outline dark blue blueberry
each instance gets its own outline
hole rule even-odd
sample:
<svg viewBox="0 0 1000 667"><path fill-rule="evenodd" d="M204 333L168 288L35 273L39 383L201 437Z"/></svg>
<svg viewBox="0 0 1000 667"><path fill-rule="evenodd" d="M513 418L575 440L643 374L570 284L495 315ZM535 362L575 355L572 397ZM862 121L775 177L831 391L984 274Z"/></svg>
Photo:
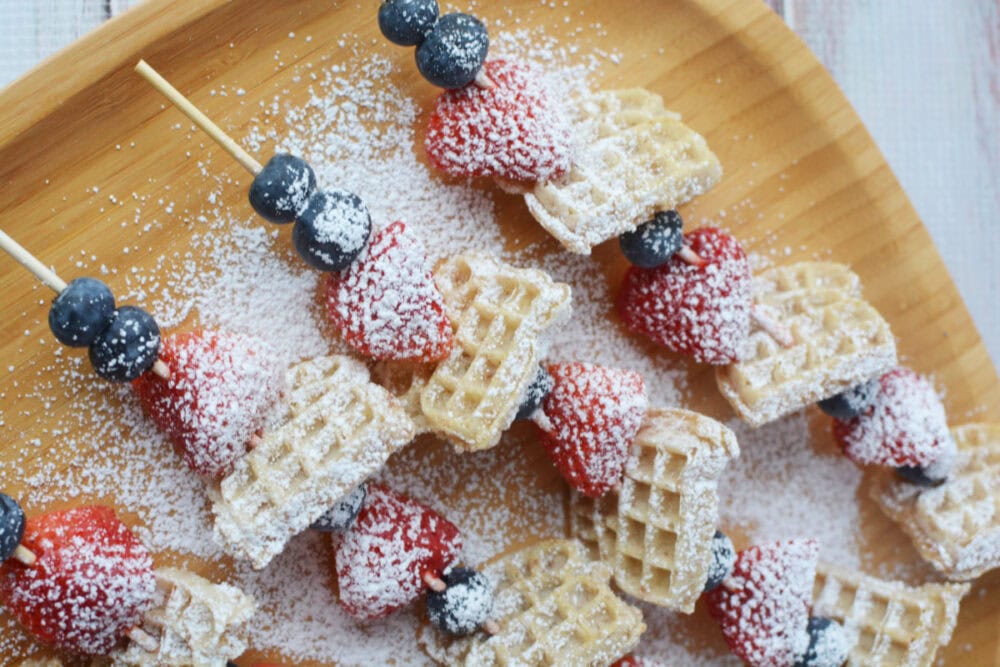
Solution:
<svg viewBox="0 0 1000 667"><path fill-rule="evenodd" d="M342 190L314 192L306 207L299 215L293 230L293 242L298 253L309 265L321 271L338 271L347 268L364 248L370 235L372 224L368 209L358 195Z"/></svg>
<svg viewBox="0 0 1000 667"><path fill-rule="evenodd" d="M434 27L439 15L439 9L436 0L384 0L379 9L378 16L378 22L381 32L389 41L402 46L416 46L423 42L426 37Z"/></svg>
<svg viewBox="0 0 1000 667"><path fill-rule="evenodd" d="M488 33L484 25L475 17L460 13L450 13L440 18L426 38L416 49L416 64L422 75L433 85L448 89L460 88L472 83L484 64L488 53L489 43Z"/></svg>
<svg viewBox="0 0 1000 667"><path fill-rule="evenodd" d="M811 617L808 622L807 629L809 636L809 646L805 655L795 663L795 667L841 667L847 660L850 649L850 645L843 627L837 622L827 618Z"/></svg>
<svg viewBox="0 0 1000 667"><path fill-rule="evenodd" d="M712 539L711 550L711 557L704 591L708 592L718 587L731 573L736 561L736 551L730 538L720 531L716 531Z"/></svg>
<svg viewBox="0 0 1000 667"><path fill-rule="evenodd" d="M311 529L329 532L344 530L353 524L362 507L367 496L366 484L361 484L353 490L311 525Z"/></svg>
<svg viewBox="0 0 1000 667"><path fill-rule="evenodd" d="M653 219L639 226L633 231L622 234L619 239L621 249L627 260L633 265L648 269L655 268L668 262L673 255L680 250L683 244L683 220L677 211L658 212Z"/></svg>
<svg viewBox="0 0 1000 667"><path fill-rule="evenodd" d="M249 191L249 201L258 214L273 223L288 223L294 221L300 212L304 210L316 186L316 177L311 167L303 159L287 154L277 154L265 165L260 173L254 178Z"/></svg>
<svg viewBox="0 0 1000 667"><path fill-rule="evenodd" d="M473 633L490 618L493 608L494 597L491 583L485 575L470 568L456 567L444 574L443 579L447 586L443 592L428 591L426 597L428 615L432 623L448 634L461 636Z"/></svg>
<svg viewBox="0 0 1000 667"><path fill-rule="evenodd" d="M939 486L948 480L946 476L938 478L932 474L928 468L916 466L902 466L896 468L897 474L906 481L912 484L923 487L934 487Z"/></svg>
<svg viewBox="0 0 1000 667"><path fill-rule="evenodd" d="M868 382L860 384L846 391L818 402L820 409L828 415L837 419L848 420L861 414L873 403L879 390L879 382L877 378Z"/></svg>
<svg viewBox="0 0 1000 667"><path fill-rule="evenodd" d="M540 365L538 369L535 377L529 386L522 401L515 418L517 420L522 420L530 418L540 407L545 398L552 390L554 386L554 380L544 367Z"/></svg>
<svg viewBox="0 0 1000 667"><path fill-rule="evenodd" d="M91 345L89 351L90 360L97 374L106 379L119 382L128 382L137 378L151 368L158 358L160 347L160 330L153 317L140 308L129 306L123 306L116 311L110 323Z"/></svg>
<svg viewBox="0 0 1000 667"><path fill-rule="evenodd" d="M115 299L110 289L102 281L85 277L73 280L54 300L50 308L48 319L51 331L60 343L73 347L88 347L109 323L115 311Z"/></svg>
<svg viewBox="0 0 1000 667"><path fill-rule="evenodd" d="M25 530L25 516L23 510L15 500L4 493L0 493L0 562L8 560L20 544Z"/></svg>

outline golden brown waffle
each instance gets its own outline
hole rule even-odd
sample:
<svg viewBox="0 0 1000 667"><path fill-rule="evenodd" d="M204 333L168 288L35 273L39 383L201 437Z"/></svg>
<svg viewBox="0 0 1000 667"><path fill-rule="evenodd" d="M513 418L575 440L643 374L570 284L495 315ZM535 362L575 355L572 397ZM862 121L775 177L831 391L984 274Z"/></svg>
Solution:
<svg viewBox="0 0 1000 667"><path fill-rule="evenodd" d="M610 572L606 565L588 560L585 548L576 540L547 540L499 558L482 569L495 585L494 617L500 626L500 632L492 637L483 632L464 638L449 638L430 626L422 628L418 640L432 658L443 665L474 667L550 667L571 665L575 667L606 667L635 647L645 629L640 611L616 597L609 585Z"/></svg>
<svg viewBox="0 0 1000 667"><path fill-rule="evenodd" d="M721 166L703 138L681 122L680 116L665 109L662 97L643 89L598 92L583 98L570 107L577 135L572 166L567 174L555 181L538 183L524 195L528 209L540 224L573 253L589 254L593 246L631 230L650 219L656 212L673 209L714 186L722 176Z"/></svg>
<svg viewBox="0 0 1000 667"><path fill-rule="evenodd" d="M156 651L150 651L132 642L124 649L116 651L109 656L113 665L141 667L224 667L229 660L239 657L247 648L243 628L254 612L254 601L235 587L225 584L214 584L198 576L182 570L165 568L156 570L157 598L153 607L144 614L141 628L157 641Z"/></svg>
<svg viewBox="0 0 1000 667"><path fill-rule="evenodd" d="M445 261L436 268L434 278L445 299L446 310L455 332L455 346L448 358L441 362L420 389L420 410L432 430L454 442L459 449L474 451L490 448L498 443L501 435L510 425L528 387L535 376L542 351L542 338L548 329L568 318L571 307L570 286L555 282L543 271L514 268L488 256L465 253Z"/></svg>
<svg viewBox="0 0 1000 667"><path fill-rule="evenodd" d="M958 456L948 480L940 486L932 488L920 487L903 481L892 471L881 472L877 482L872 488L872 497L886 514L900 525L910 537L923 558L949 579L962 581L977 578L986 571L1000 567L1000 424L971 424L951 429L958 449Z"/></svg>
<svg viewBox="0 0 1000 667"><path fill-rule="evenodd" d="M767 270L754 279L754 308L760 308L787 328L794 339L793 346L785 347L763 330L752 330L740 361L716 369L716 379L721 392L739 416L750 425L759 426L885 373L897 365L895 342L888 324L872 306L860 298L860 282L844 265L819 262L806 262Z"/></svg>
<svg viewBox="0 0 1000 667"><path fill-rule="evenodd" d="M727 462L740 454L733 432L717 421L687 410L654 408L649 411L635 441L620 492L607 494L596 500L574 492L570 516L573 534L593 550L594 555L611 566L616 584L623 591L641 600L690 614L704 588L711 559L710 544L718 522L717 482Z"/></svg>
<svg viewBox="0 0 1000 667"><path fill-rule="evenodd" d="M54 658L30 658L17 663L17 667L63 667L63 663L59 660Z"/></svg>
<svg viewBox="0 0 1000 667"><path fill-rule="evenodd" d="M964 584L927 584L917 587L910 587L898 582L891 582L821 563L818 567L814 590L812 615L832 618L844 625L852 647L846 666L851 667L931 667L939 648L948 644L956 623L960 602L970 587Z"/></svg>
<svg viewBox="0 0 1000 667"><path fill-rule="evenodd" d="M366 365L346 356L330 356L306 361L291 368L288 373L288 413L282 426L264 433L259 444L236 464L232 473L222 480L217 489L211 489L216 535L230 554L250 560L256 570L262 568L283 549L288 540L305 529L344 496L382 467L389 456L414 438L415 427L398 401L386 390L370 381Z"/></svg>

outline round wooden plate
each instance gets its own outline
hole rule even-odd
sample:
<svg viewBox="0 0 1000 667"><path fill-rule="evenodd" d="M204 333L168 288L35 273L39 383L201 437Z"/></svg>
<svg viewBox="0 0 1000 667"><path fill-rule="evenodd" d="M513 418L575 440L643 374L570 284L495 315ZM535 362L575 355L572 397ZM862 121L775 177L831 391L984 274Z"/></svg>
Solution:
<svg viewBox="0 0 1000 667"><path fill-rule="evenodd" d="M606 87L643 86L655 91L707 139L726 169L723 183L684 210L687 219L709 218L721 211L752 211L728 216L724 223L752 250L788 262L822 255L851 265L864 281L865 293L892 324L903 360L920 372L933 373L954 424L1000 418L1000 383L980 338L928 235L873 141L829 75L779 18L758 0L641 0L614 3L597 0L550 3L522 0L506 3L482 3L473 10L495 25L544 26L547 34L558 35L567 16L573 24L602 27L565 36L582 46L620 52L620 64L607 63L595 76ZM236 137L243 137L260 100L270 100L279 90L287 100L303 104L308 95L289 67L276 67L275 50L288 64L347 57L330 46L347 34L401 63L393 79L426 110L436 91L418 78L407 50L386 47L377 32L374 1L150 0L76 43L0 93L0 225L68 279L77 274L72 260L81 248L104 264L156 275L158 256L185 245L194 228L182 225L145 230L141 245L156 252L124 252L136 232L107 224L108 214L93 188L156 197L168 184L179 205L206 186L196 160L188 158L170 128L184 119L131 70L144 57ZM49 427L64 417L70 402L58 397L39 409L38 396L57 375L37 370L59 363L45 323L47 295L18 265L0 258L0 369L0 461L19 457L22 469L38 472L61 445ZM1000 577L996 572L978 581L965 601L954 638L943 654L948 665L990 664L996 656ZM866 554L875 564L885 557L919 559L904 535L861 498ZM498 212L511 246L538 241L544 254L558 252L515 200L498 195ZM709 369L689 365L688 406L727 420L732 415L716 393ZM245 207L246 176L214 147L206 147L218 156L211 167L235 178L224 195L226 206ZM608 244L595 252L595 264L614 282L623 268L616 250ZM710 623L700 610L691 625L698 641L719 645ZM548 463L536 457L530 461L552 493L563 493ZM228 82L244 88L246 105L208 92ZM42 478L13 479L8 473L4 490L17 497ZM199 571L224 573L227 566L187 561ZM428 461L446 450L424 443ZM123 273L106 277L114 290L123 285ZM292 32L313 37L311 41L287 39ZM86 384L81 392L103 391L99 385ZM94 499L65 498L66 506ZM28 455L22 444L38 441ZM139 150L117 150L134 142ZM53 508L28 506L29 513Z"/></svg>

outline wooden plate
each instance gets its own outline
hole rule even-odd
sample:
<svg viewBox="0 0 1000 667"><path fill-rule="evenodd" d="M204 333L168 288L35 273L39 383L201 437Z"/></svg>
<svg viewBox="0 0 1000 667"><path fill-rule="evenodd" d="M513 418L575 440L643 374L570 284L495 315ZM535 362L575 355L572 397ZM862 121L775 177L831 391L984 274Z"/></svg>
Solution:
<svg viewBox="0 0 1000 667"><path fill-rule="evenodd" d="M904 360L947 390L946 404L953 423L1000 418L1000 384L983 344L929 237L876 146L838 88L808 50L765 5L754 0L637 0L621 4L593 0L551 4L523 1L483 4L474 10L495 25L544 26L553 35L569 16L573 25L602 26L565 37L585 48L620 52L620 65L608 61L596 76L607 87L645 86L657 92L707 139L727 169L723 184L685 209L685 217L695 220L730 211L725 223L754 251L789 261L823 255L849 264L862 276L866 294L893 325ZM92 188L154 197L169 184L180 208L206 186L203 176L169 128L184 120L131 71L138 57L145 58L235 136L244 137L257 103L282 90L284 98L302 104L308 95L289 67L276 67L275 50L288 64L346 57L331 45L349 34L401 63L393 78L426 109L435 92L418 78L407 51L386 47L377 33L373 2L222 0L151 0L92 33L0 94L0 225L68 278L77 274L72 260L81 248L107 266L134 267L142 274L156 275L158 255L185 246L193 228L179 224L145 230L139 252L124 252L136 231L108 225L107 201ZM65 416L71 402L60 391L40 409L38 398L58 376L40 369L59 363L45 323L47 294L11 261L0 260L0 367L4 375L0 396L2 460L18 459L26 475L2 480L9 494L26 495L46 459L58 459L59 437L48 428ZM1000 574L982 578L964 602L956 634L944 654L947 664L987 664L996 656ZM918 558L904 536L861 499L866 554L874 564L893 553ZM528 218L516 200L498 196L499 212L511 245L541 240L543 254L559 252ZM689 406L726 419L732 415L717 396L707 369L690 366ZM226 206L245 207L245 174L213 148L213 169L240 181L225 190ZM611 245L597 249L594 260L612 282L621 274L621 260ZM245 105L208 92L233 81L246 90ZM705 617L695 616L694 642L719 643ZM547 463L535 457L531 462L553 493L562 493ZM186 561L199 571L225 573L227 566ZM114 290L124 289L124 272L106 277ZM428 458L445 455L440 447L424 443ZM313 36L311 41L289 39L289 32ZM80 392L106 391L87 382ZM65 506L87 501L66 497ZM68 474L57 468L46 475Z"/></svg>

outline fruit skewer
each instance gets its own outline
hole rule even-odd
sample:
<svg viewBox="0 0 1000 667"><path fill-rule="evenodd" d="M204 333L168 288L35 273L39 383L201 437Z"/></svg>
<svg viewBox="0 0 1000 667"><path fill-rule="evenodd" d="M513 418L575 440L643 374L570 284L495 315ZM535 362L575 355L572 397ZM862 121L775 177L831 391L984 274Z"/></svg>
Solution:
<svg viewBox="0 0 1000 667"><path fill-rule="evenodd" d="M58 341L71 347L88 347L91 362L100 377L119 382L129 382L149 370L167 380L170 376L170 369L158 357L160 345L160 331L153 317L141 309L131 306L116 308L113 294L103 282L92 278L80 278L67 283L11 237L0 229L0 248L57 294L49 313L49 326Z"/></svg>

